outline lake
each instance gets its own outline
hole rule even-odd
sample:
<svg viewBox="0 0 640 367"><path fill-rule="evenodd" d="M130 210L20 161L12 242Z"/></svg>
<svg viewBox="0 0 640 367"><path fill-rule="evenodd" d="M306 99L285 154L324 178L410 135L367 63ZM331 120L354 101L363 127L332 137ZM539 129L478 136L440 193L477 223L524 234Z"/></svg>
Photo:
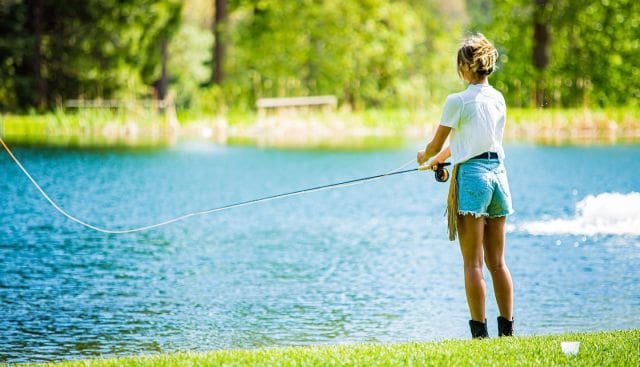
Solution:
<svg viewBox="0 0 640 367"><path fill-rule="evenodd" d="M29 362L148 353L340 343L421 341L468 338L468 314L463 285L462 260L456 243L448 242L444 212L448 184L435 183L432 173L412 172L359 185L282 199L194 218L154 230L128 235L105 235L77 225L56 212L37 192L4 152L0 156L0 332L0 362ZM638 328L640 323L640 146L553 147L515 144L506 146L508 169L516 213L509 218L506 257L514 279L516 331L519 335ZM141 226L186 213L259 197L388 172L415 156L419 143L400 149L365 151L273 150L184 141L173 148L155 151L93 151L19 148L14 151L43 187L64 209L93 224L114 229ZM496 336L497 309L486 270L489 335Z"/></svg>

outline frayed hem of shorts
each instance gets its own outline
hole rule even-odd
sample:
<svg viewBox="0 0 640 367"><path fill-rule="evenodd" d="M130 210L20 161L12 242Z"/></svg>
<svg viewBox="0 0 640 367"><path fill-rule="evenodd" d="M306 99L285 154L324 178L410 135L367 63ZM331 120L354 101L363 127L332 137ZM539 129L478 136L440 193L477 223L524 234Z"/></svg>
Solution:
<svg viewBox="0 0 640 367"><path fill-rule="evenodd" d="M503 214L494 215L490 215L487 217L491 218L495 218L504 217L514 214L515 212L516 211L512 210L508 212Z"/></svg>
<svg viewBox="0 0 640 367"><path fill-rule="evenodd" d="M471 215L477 218L489 217L489 214L487 213L479 213L472 211L463 211L459 210L458 213L460 215Z"/></svg>

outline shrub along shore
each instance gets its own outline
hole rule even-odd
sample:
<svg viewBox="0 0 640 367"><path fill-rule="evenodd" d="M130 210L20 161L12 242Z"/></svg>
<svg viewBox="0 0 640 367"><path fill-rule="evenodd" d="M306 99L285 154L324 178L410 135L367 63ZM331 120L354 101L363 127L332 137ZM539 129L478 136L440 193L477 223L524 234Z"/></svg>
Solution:
<svg viewBox="0 0 640 367"><path fill-rule="evenodd" d="M570 365L591 366L637 366L640 359L640 330L631 330L504 338L495 338L484 340L455 340L435 342L420 342L385 344L354 344L237 350L225 350L202 353L178 353L103 359L71 361L34 365L30 366L73 367L148 366L215 366L222 365L245 366L402 366L408 365L429 366L550 366ZM577 355L565 355L561 348L561 341L580 341L579 351Z"/></svg>
<svg viewBox="0 0 640 367"><path fill-rule="evenodd" d="M128 112L94 109L69 113L61 110L45 114L19 115L6 114L0 117L0 134L9 144L92 148L115 147L149 148L173 145L179 138L200 138L211 139L223 144L248 144L266 147L299 148L380 148L400 145L406 141L427 139L436 127L439 116L438 111L379 110L347 111L284 110L268 114L249 112L231 112L217 116L186 113L180 113L175 117L143 110ZM607 144L640 142L640 110L631 108L595 110L587 109L521 109L513 108L509 110L505 137L506 141L522 141L546 144Z"/></svg>

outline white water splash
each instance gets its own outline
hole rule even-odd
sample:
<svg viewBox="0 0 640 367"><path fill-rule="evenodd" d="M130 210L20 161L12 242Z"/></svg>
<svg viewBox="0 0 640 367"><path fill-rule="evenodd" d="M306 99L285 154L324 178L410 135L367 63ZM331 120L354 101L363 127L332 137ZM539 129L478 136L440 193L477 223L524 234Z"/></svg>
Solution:
<svg viewBox="0 0 640 367"><path fill-rule="evenodd" d="M534 234L550 235L551 234L590 235L602 234L625 235L640 235L640 193L632 192L627 194L615 193L603 193L595 196L589 195L576 204L576 213L574 218L566 219L558 219L530 222L515 226L517 230L524 231Z"/></svg>

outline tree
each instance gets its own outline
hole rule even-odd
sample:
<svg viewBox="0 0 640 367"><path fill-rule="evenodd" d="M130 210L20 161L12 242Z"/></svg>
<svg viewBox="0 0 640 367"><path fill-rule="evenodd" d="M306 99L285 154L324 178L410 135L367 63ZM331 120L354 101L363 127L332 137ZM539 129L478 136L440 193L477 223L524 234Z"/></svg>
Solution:
<svg viewBox="0 0 640 367"><path fill-rule="evenodd" d="M43 0L26 0L28 12L27 17L26 28L31 35L31 52L29 52L25 65L29 74L33 75L32 88L33 97L34 95L33 103L40 108L44 107L47 103L47 82L43 74L43 52L42 48L43 27L43 17L44 7Z"/></svg>
<svg viewBox="0 0 640 367"><path fill-rule="evenodd" d="M214 0L215 4L215 11L213 25L212 25L214 36L213 61L213 66L211 82L220 86L224 78L224 67L226 43L227 4L227 0Z"/></svg>
<svg viewBox="0 0 640 367"><path fill-rule="evenodd" d="M164 101L168 94L169 78L168 66L169 60L169 45L171 38L177 31L180 25L181 17L181 3L177 1L166 1L157 5L162 7L162 11L158 10L158 21L161 29L150 44L149 54L158 56L148 58L146 65L147 73L151 75L149 79L158 74L156 69L159 63L159 78L152 82L156 98Z"/></svg>
<svg viewBox="0 0 640 367"><path fill-rule="evenodd" d="M161 60L163 39L168 40L176 30L182 3L178 0L12 0L0 3L0 62L3 66L1 72L0 94L8 97L0 99L0 107L14 109L34 107L49 107L68 98L108 98L122 96L132 97L149 94L150 86L162 75Z"/></svg>
<svg viewBox="0 0 640 367"><path fill-rule="evenodd" d="M355 108L394 106L424 106L434 96L431 92L442 91L441 85L455 81L454 57L447 52L455 37L454 22L450 22L434 1L340 0L268 1L237 1L233 9L233 26L229 28L230 45L227 76L223 85L229 99L251 106L256 98L299 95L334 94L343 103ZM451 73L443 73L442 67L451 69Z"/></svg>
<svg viewBox="0 0 640 367"><path fill-rule="evenodd" d="M491 79L505 93L509 104L517 106L529 106L533 102L537 105L566 107L577 106L594 106L602 107L637 103L640 98L640 72L627 60L637 60L640 55L640 2L629 0L605 1L601 0L573 1L545 0L493 0L490 9L490 16L482 18L472 18L469 28L480 30L494 40L501 54L500 71Z"/></svg>
<svg viewBox="0 0 640 367"><path fill-rule="evenodd" d="M535 83L535 105L543 107L545 104L545 89L544 72L549 63L550 35L549 25L547 23L547 0L534 0L533 23L533 64L538 73Z"/></svg>

